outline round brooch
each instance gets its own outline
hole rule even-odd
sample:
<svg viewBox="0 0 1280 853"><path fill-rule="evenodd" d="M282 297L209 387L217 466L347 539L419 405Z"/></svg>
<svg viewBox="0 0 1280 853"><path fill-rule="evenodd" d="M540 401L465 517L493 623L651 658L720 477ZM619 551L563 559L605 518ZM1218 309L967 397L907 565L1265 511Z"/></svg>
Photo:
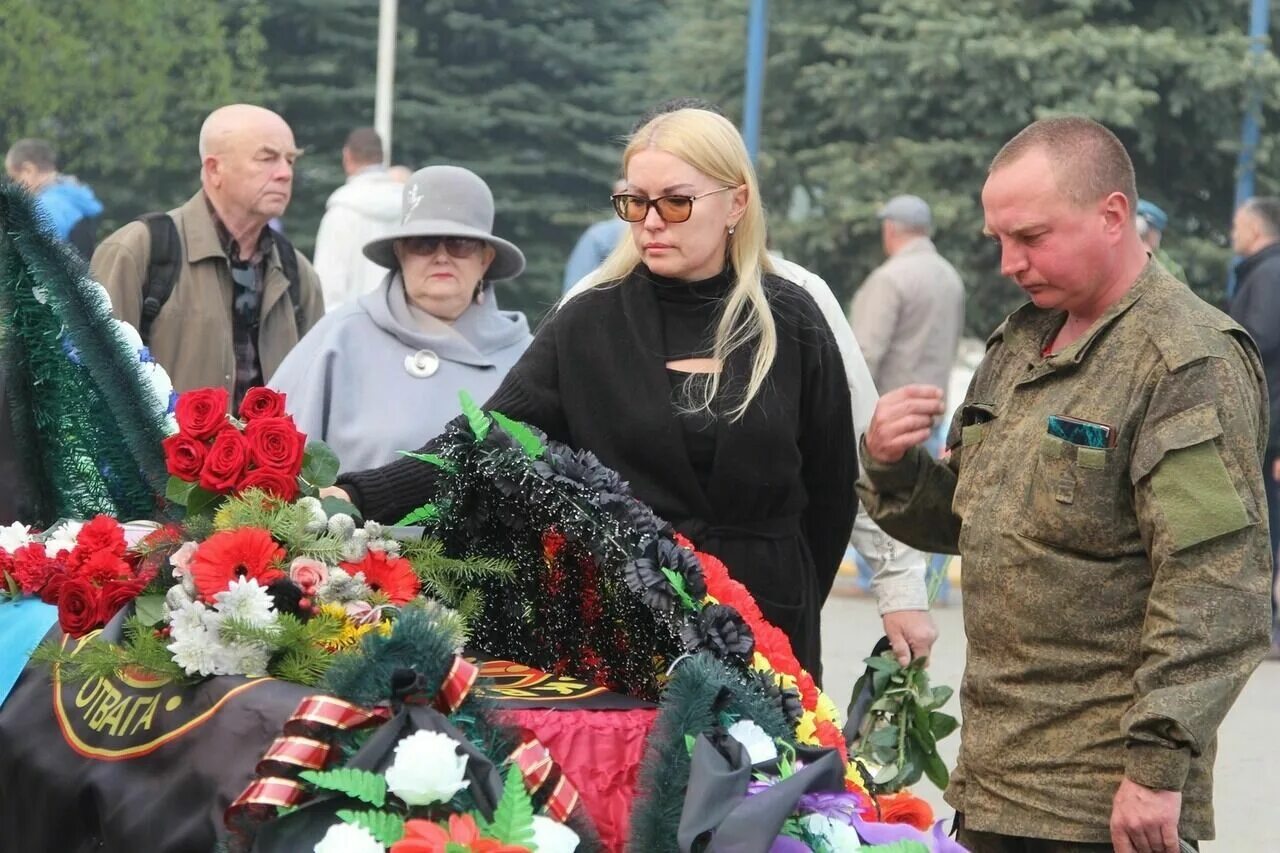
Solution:
<svg viewBox="0 0 1280 853"><path fill-rule="evenodd" d="M433 375L440 369L440 359L435 353L429 350L420 350L415 353L405 357L404 364L406 371L412 376L419 378L427 378Z"/></svg>

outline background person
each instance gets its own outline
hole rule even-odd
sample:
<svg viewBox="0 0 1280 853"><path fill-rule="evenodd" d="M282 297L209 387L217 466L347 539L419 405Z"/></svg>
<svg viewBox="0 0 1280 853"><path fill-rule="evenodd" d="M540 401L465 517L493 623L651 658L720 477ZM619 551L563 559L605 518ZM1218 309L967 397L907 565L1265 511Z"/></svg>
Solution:
<svg viewBox="0 0 1280 853"><path fill-rule="evenodd" d="M28 138L17 141L8 151L5 158L5 169L9 178L35 196L39 212L47 217L57 237L73 246L82 257L87 259L93 254L98 220L104 209L91 188L73 176L61 174L57 168L57 156L51 144L42 139Z"/></svg>

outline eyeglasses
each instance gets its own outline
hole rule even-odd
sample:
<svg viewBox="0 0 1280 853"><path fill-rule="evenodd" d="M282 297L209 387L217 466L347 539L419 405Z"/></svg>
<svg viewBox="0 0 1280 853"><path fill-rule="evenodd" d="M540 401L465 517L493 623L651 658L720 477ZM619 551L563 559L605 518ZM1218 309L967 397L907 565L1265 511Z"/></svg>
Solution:
<svg viewBox="0 0 1280 853"><path fill-rule="evenodd" d="M628 193L616 194L611 197L615 211L620 218L628 222L641 222L647 217L650 207L656 208L660 217L664 222L672 224L685 222L691 217L694 200L735 188L729 185L694 196L680 195L670 195L652 199Z"/></svg>
<svg viewBox="0 0 1280 853"><path fill-rule="evenodd" d="M405 250L412 254L426 256L434 255L442 243L448 255L452 257L461 259L473 256L484 247L485 241L477 238L465 237L414 236L399 239Z"/></svg>

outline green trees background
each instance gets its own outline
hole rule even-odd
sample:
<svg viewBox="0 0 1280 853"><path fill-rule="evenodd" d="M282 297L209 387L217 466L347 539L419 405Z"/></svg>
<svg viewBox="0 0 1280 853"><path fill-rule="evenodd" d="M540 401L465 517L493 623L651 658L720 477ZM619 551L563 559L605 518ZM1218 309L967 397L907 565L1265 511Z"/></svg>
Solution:
<svg viewBox="0 0 1280 853"><path fill-rule="evenodd" d="M1141 193L1163 206L1173 221L1165 245L1204 297L1221 301L1240 120L1248 85L1258 83L1271 127L1280 103L1280 65L1268 51L1259 62L1248 59L1245 0L791 0L771 6L761 163L775 246L825 276L843 300L881 259L874 210L890 194L913 191L933 203L941 248L959 267L969 288L969 331L985 335L1020 298L999 276L994 249L982 237L979 192L987 163L1002 142L1035 117L1061 112L1085 112L1114 128L1135 156ZM498 200L498 229L526 249L530 270L500 293L504 304L539 314L558 295L563 262L583 226L605 215L621 139L648 105L674 95L697 95L718 102L734 120L740 119L747 0L403 0L400 11L393 161L415 167L444 161L466 165L487 178ZM338 149L351 126L372 123L377 20L372 0L234 0L194 5L145 0L0 0L0 146L26 134L50 137L59 147L65 168L93 184L109 210L103 232L146 210L173 207L197 187L196 135L204 114L221 103L247 99L282 111L306 149L285 227L303 251L309 251L326 196L342 181ZM1258 173L1258 192L1280 191L1274 141L1265 128Z"/></svg>

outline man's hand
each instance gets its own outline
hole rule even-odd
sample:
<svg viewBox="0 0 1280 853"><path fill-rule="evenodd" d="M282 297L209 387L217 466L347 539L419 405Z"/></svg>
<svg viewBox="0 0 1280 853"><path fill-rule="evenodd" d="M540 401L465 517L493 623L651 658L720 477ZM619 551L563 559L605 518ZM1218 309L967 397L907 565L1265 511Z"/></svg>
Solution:
<svg viewBox="0 0 1280 853"><path fill-rule="evenodd" d="M892 464L901 460L907 450L926 441L932 432L937 419L944 412L943 389L927 385L908 385L890 392L879 399L865 436L867 450L872 459L883 464Z"/></svg>
<svg viewBox="0 0 1280 853"><path fill-rule="evenodd" d="M1116 853L1179 853L1178 827L1182 797L1181 792L1154 790L1125 778L1121 782L1114 799L1110 827L1112 840Z"/></svg>
<svg viewBox="0 0 1280 853"><path fill-rule="evenodd" d="M884 614L882 618L884 631L900 664L905 667L915 658L927 656L938 635L936 628L928 611L918 610L903 610Z"/></svg>
<svg viewBox="0 0 1280 853"><path fill-rule="evenodd" d="M1273 466L1272 475L1274 480L1280 481L1280 457L1273 461Z"/></svg>

